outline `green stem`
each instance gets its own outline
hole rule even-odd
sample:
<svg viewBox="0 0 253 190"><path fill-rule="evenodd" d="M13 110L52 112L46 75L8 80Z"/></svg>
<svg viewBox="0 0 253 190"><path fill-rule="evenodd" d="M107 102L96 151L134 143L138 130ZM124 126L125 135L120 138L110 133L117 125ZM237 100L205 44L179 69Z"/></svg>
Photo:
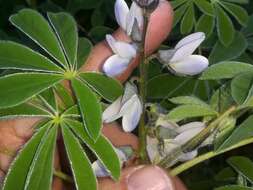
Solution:
<svg viewBox="0 0 253 190"><path fill-rule="evenodd" d="M204 161L219 155L225 152L227 152L240 147L253 143L253 138L249 138L251 139L247 139L240 142L224 150L219 152L211 151L195 158L196 159L191 160L180 165L176 167L169 172L170 175L174 176L178 175L183 172L192 167Z"/></svg>
<svg viewBox="0 0 253 190"><path fill-rule="evenodd" d="M58 170L55 170L54 172L54 176L55 176L63 180L64 181L71 183L73 183L73 179L69 176L66 174Z"/></svg>
<svg viewBox="0 0 253 190"><path fill-rule="evenodd" d="M141 63L139 67L140 73L140 79L139 84L140 92L140 96L142 100L143 106L142 114L140 119L139 128L138 135L139 133L139 156L142 162L143 161L145 163L147 162L146 143L146 136L145 117L145 112L146 94L146 90L147 70L147 63L145 51L146 39L147 30L149 19L149 15L145 9L143 9L144 22L143 27L143 31L142 40L140 46L140 61Z"/></svg>
<svg viewBox="0 0 253 190"><path fill-rule="evenodd" d="M210 136L210 135L217 127L222 120L227 117L237 109L235 108L237 107L233 106L230 108L216 119L212 122L198 134L182 146L176 149L170 154L163 159L159 164L161 166L165 168L171 167L169 166L176 161L176 160L182 153L191 151L193 150L201 144L206 138Z"/></svg>

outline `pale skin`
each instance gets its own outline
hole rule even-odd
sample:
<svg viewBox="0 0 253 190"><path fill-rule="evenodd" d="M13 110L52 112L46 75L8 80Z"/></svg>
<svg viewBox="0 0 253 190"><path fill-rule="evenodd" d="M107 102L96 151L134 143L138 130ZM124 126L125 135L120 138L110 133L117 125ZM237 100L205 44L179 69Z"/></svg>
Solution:
<svg viewBox="0 0 253 190"><path fill-rule="evenodd" d="M33 127L39 120L39 118L27 118L25 119L20 119L0 121L0 137L0 176L3 180L8 168L16 153L33 134ZM146 53L150 54L159 47L159 46L167 37L171 30L173 16L173 12L170 4L166 1L161 1L157 9L152 13L148 30L146 42ZM120 179L117 183L109 178L103 178L99 179L99 190L128 190L127 186L128 180L135 171L135 180L146 180L141 177L141 172L145 173L149 173L152 178L152 173L155 169L151 166L131 166L123 169ZM132 134L123 132L118 124L114 123L112 124L105 124L102 130L103 134L108 137L115 146L129 145L138 150L138 138ZM101 71L101 68L104 62L112 53L106 42L103 41L95 46L87 62L81 69L83 71ZM177 190L186 190L186 189L179 179L169 177L166 173L161 170L166 182L170 183L171 187L170 189ZM139 63L138 56L129 66L127 70L116 78L123 83L129 76L134 69L138 66ZM120 28L113 34L116 39L129 42L130 40ZM60 190L64 189L62 181L58 178L54 176L53 189L56 190ZM55 168L60 169L58 150L55 155Z"/></svg>

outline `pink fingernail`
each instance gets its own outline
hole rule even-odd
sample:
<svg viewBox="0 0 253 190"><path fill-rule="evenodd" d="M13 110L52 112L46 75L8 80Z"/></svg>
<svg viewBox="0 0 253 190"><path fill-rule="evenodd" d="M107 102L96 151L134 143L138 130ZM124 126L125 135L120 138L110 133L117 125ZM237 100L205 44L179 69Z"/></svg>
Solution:
<svg viewBox="0 0 253 190"><path fill-rule="evenodd" d="M172 180L166 174L163 170L156 166L148 166L137 170L129 176L127 180L127 184L128 190L175 190L175 188Z"/></svg>

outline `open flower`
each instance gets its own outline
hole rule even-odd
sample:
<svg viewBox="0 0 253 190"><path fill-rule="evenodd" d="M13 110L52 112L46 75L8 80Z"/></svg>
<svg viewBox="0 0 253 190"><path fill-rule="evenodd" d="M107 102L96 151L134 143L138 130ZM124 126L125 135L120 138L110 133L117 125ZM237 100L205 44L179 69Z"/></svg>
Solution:
<svg viewBox="0 0 253 190"><path fill-rule="evenodd" d="M205 70L208 66L209 62L208 59L203 56L199 55L192 55L194 52L205 39L205 34L202 32L199 32L189 35L178 42L174 49L170 50L161 50L158 52L158 56L160 60L168 66L168 68L178 74L188 75L192 76L200 73Z"/></svg>
<svg viewBox="0 0 253 190"><path fill-rule="evenodd" d="M136 127L137 126L140 119L140 117L142 113L142 104L137 94L137 90L135 86L127 82L125 90L124 95L120 97L107 108L103 113L103 120L105 123L109 123L118 119L122 116L122 126L124 131L129 132L133 131Z"/></svg>
<svg viewBox="0 0 253 190"><path fill-rule="evenodd" d="M131 35L132 30L134 23L135 20L137 20L138 25L140 29L142 28L143 24L143 19L142 10L134 1L132 4L129 11L129 9L128 6L124 0L116 0L115 7L115 15L117 22L122 29L129 35Z"/></svg>
<svg viewBox="0 0 253 190"><path fill-rule="evenodd" d="M118 41L115 39L110 35L106 35L106 39L108 44L112 50L114 54L115 55L110 56L105 62L103 66L103 70L107 76L113 77L114 76L118 75L124 71L128 66L131 61L136 55L136 48L134 45L124 42Z"/></svg>

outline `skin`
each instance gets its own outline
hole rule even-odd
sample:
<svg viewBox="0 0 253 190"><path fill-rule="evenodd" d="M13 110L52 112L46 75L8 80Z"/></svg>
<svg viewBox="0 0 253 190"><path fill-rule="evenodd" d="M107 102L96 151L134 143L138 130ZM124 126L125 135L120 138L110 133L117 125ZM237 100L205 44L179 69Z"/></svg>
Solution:
<svg viewBox="0 0 253 190"><path fill-rule="evenodd" d="M3 179L9 167L9 166L16 154L24 144L33 134L33 127L39 120L39 118L28 118L24 119L20 119L0 121L0 144L0 179ZM173 15L172 8L168 2L162 0L156 10L152 13L148 30L145 50L147 54L150 54L157 49L162 42L166 39L171 30ZM136 150L138 147L138 138L132 134L123 132L120 126L115 123L110 124L105 124L102 130L103 134L108 137L115 146L131 145ZM83 71L100 71L104 61L113 53L104 40L95 46L85 65L80 69ZM120 180L116 182L108 178L99 179L99 189L102 190L112 189L117 190L123 190L127 189L127 178L136 170L141 166L129 166L123 169ZM137 55L137 58L133 60L126 71L120 75L116 77L119 81L124 82L129 77L131 73L139 64L139 59ZM171 182L174 190L187 190L178 178L168 178ZM123 41L130 42L130 40L120 28L113 34L116 39ZM60 190L64 189L62 181L58 178L54 176L53 187L54 190ZM56 150L55 157L55 168L61 169L59 158L58 150ZM146 169L152 171L153 168ZM141 167L145 168L148 166L142 166ZM139 175L137 171L137 176Z"/></svg>

